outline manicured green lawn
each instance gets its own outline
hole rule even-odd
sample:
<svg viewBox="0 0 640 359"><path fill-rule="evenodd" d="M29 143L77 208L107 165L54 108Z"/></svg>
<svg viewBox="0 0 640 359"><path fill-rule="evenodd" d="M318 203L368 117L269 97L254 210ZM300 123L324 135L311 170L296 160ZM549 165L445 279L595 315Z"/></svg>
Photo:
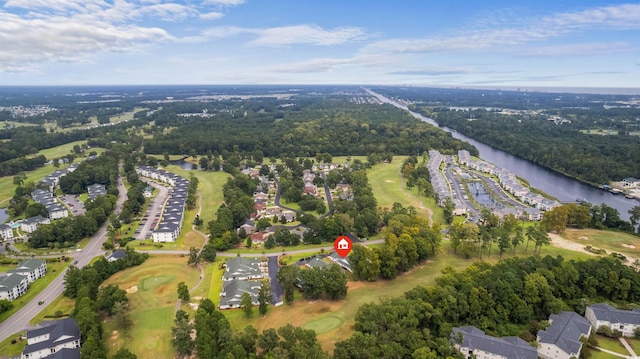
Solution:
<svg viewBox="0 0 640 359"><path fill-rule="evenodd" d="M87 142L86 140L81 140L83 141L78 141L72 142L58 146L47 149L39 150L38 155L42 154L48 159L46 160L59 158L67 155L71 153L75 145L81 146Z"/></svg>
<svg viewBox="0 0 640 359"><path fill-rule="evenodd" d="M68 316L74 308L75 304L75 300L68 298L63 295L61 295L52 302L43 310L30 321L31 324L37 324L44 320L54 320L53 315L54 317L59 310L64 316Z"/></svg>
<svg viewBox="0 0 640 359"><path fill-rule="evenodd" d="M130 317L133 322L132 328L125 332L116 329L111 320L106 320L105 324L104 339L109 355L113 355L118 349L124 346L136 354L140 358L172 358L174 353L171 342L171 329L175 315L175 305L178 299L176 289L177 283L184 281L190 289L199 281L199 271L195 268L186 264L188 258L179 256L168 256L164 255L151 258L141 265L119 272L107 280L103 285L114 284L129 292Z"/></svg>
<svg viewBox="0 0 640 359"><path fill-rule="evenodd" d="M597 338L599 346L605 349L622 354L626 355L630 354L620 342L618 339L603 337L605 336L598 335Z"/></svg>
<svg viewBox="0 0 640 359"><path fill-rule="evenodd" d="M27 334L24 332L20 332L15 334L14 334L9 337L0 343L0 357L7 357L11 358L17 356L18 358L26 346L27 342L27 339L22 340L21 337ZM14 344L11 344L12 339L18 341Z"/></svg>
<svg viewBox="0 0 640 359"><path fill-rule="evenodd" d="M378 206L391 208L394 202L400 203L404 206L413 206L419 215L425 218L429 218L429 211L433 211L433 221L437 223L444 223L444 217L442 209L435 204L435 200L418 194L417 188L409 189L405 186L405 180L400 174L400 168L406 156L396 156L391 163L381 163L374 166L367 172L368 179L378 203Z"/></svg>
<svg viewBox="0 0 640 359"><path fill-rule="evenodd" d="M202 206L203 210L201 216L206 223L214 219L217 211L223 201L223 196L222 189L230 175L225 172L208 172L196 170L192 171L184 170L179 167L174 165L167 166L166 170L189 179L191 173L199 179L198 191L199 191L203 201Z"/></svg>
<svg viewBox="0 0 640 359"><path fill-rule="evenodd" d="M609 252L615 252L636 258L640 257L640 238L626 233L606 230L586 229L568 229L561 235L565 238L578 243L595 247L605 249Z"/></svg>
<svg viewBox="0 0 640 359"><path fill-rule="evenodd" d="M47 272L44 277L40 278L32 283L26 294L13 301L14 307L10 310L1 314L0 315L0 322L4 321L23 307L47 287L57 276L62 274L68 265L68 263L62 262L53 262L51 263L47 263Z"/></svg>

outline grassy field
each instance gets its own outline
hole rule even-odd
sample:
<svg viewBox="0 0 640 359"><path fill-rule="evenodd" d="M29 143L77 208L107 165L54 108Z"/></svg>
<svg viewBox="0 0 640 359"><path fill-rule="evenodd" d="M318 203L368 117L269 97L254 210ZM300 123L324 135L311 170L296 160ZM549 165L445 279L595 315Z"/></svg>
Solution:
<svg viewBox="0 0 640 359"><path fill-rule="evenodd" d="M110 356L123 346L135 353L140 358L172 358L174 353L171 343L171 328L173 324L175 305L178 300L176 290L177 283L184 281L190 289L199 281L199 272L194 268L186 265L187 258L178 256L161 256L151 258L141 265L119 272L107 280L103 285L114 284L125 290L129 290L130 317L134 325L126 332L117 331L110 320L106 320L104 335L105 345Z"/></svg>
<svg viewBox="0 0 640 359"><path fill-rule="evenodd" d="M605 349L625 355L629 355L629 353L618 339L610 338L599 335L598 334L597 338L599 346Z"/></svg>
<svg viewBox="0 0 640 359"><path fill-rule="evenodd" d="M69 316L75 305L75 300L69 298L62 295L52 302L43 310L30 321L31 324L37 324L44 320L50 320L54 318L45 318L48 317L53 317L59 311L65 316Z"/></svg>
<svg viewBox="0 0 640 359"><path fill-rule="evenodd" d="M6 176L4 177L0 177L0 208L8 206L9 202L14 195L16 186L13 183L13 176ZM60 157L69 153L74 144L83 143L87 141L77 141L71 143L39 151L40 154L44 154L47 159L50 159ZM57 169L51 164L49 164L31 171L27 171L23 172L28 176L26 182L38 182ZM91 151L95 151L99 153L105 152L103 148L92 148ZM61 169L65 168L64 164L60 168ZM61 153L59 156L55 155Z"/></svg>
<svg viewBox="0 0 640 359"><path fill-rule="evenodd" d="M27 293L14 301L14 307L10 310L1 314L0 315L0 322L4 321L23 307L41 292L59 275L63 273L68 264L64 262L56 262L52 263L47 263L47 272L44 277L41 278L32 283Z"/></svg>
<svg viewBox="0 0 640 359"><path fill-rule="evenodd" d="M76 145L81 146L87 142L85 140L72 142L62 145L47 149L40 150L37 155L44 155L48 159L53 159L62 157L72 153L73 147Z"/></svg>
<svg viewBox="0 0 640 359"><path fill-rule="evenodd" d="M626 233L612 231L591 229L569 229L561 235L567 239L578 243L604 249L610 252L615 252L636 258L640 258L640 238Z"/></svg>
<svg viewBox="0 0 640 359"><path fill-rule="evenodd" d="M20 355L26 346L27 342L26 340L21 340L22 336L26 335L26 332L20 332L15 334L14 334L9 337L0 343L0 357L10 357L8 358L16 357L20 357ZM11 340L17 340L16 344L11 344Z"/></svg>
<svg viewBox="0 0 640 359"><path fill-rule="evenodd" d="M439 223L444 223L444 217L442 209L437 206L434 199L418 195L416 188L410 190L404 187L404 180L401 176L399 171L403 161L406 157L396 156L390 164L384 163L378 164L374 166L368 171L367 175L375 196L380 207L386 207L390 208L394 202L398 202L406 206L410 205L416 208L418 214L425 218L429 217L428 211L425 207L433 212L433 221Z"/></svg>

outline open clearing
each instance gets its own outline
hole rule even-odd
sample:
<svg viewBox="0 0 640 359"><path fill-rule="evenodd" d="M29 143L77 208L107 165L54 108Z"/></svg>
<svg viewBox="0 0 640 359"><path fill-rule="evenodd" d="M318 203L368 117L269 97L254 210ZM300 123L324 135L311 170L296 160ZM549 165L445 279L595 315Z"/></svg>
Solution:
<svg viewBox="0 0 640 359"><path fill-rule="evenodd" d="M378 206L390 208L396 202L403 204L403 206L413 206L419 215L425 218L429 218L432 212L433 221L444 224L444 217L442 209L436 205L434 199L418 195L417 189L408 190L404 184L405 181L400 174L400 167L406 156L396 156L391 163L381 163L374 166L367 172L368 179L378 203Z"/></svg>
<svg viewBox="0 0 640 359"><path fill-rule="evenodd" d="M585 246L589 245L596 248L604 249L609 253L615 252L620 253L628 257L629 261L640 258L640 238L626 233L605 230L587 229L568 229L560 236L566 241L576 248L581 248L583 251Z"/></svg>
<svg viewBox="0 0 640 359"><path fill-rule="evenodd" d="M173 349L171 343L171 328L173 324L176 303L178 299L176 289L178 283L184 281L190 289L199 281L199 273L197 269L186 264L186 257L164 255L150 258L142 265L125 270L116 274L107 280L103 285L114 284L118 285L121 289L130 291L127 295L130 306L130 317L133 323L132 327L126 332L120 331L117 336L112 335L113 331L117 330L109 319L105 324L104 339L109 355L112 355L123 346L135 353L140 358L173 358ZM137 287L137 292L131 289Z"/></svg>

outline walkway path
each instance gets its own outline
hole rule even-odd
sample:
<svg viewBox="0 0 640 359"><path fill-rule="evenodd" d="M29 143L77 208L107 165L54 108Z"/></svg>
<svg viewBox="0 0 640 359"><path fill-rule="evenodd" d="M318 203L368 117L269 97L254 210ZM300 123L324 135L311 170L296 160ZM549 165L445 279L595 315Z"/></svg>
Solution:
<svg viewBox="0 0 640 359"><path fill-rule="evenodd" d="M622 354L606 349L605 349L601 347L596 347L598 350L611 355L618 357L625 358L629 358L629 356Z"/></svg>
<svg viewBox="0 0 640 359"><path fill-rule="evenodd" d="M633 358L638 358L638 357L631 346L628 343L624 338L619 338L619 339L622 344L626 349L629 353L631 353Z"/></svg>

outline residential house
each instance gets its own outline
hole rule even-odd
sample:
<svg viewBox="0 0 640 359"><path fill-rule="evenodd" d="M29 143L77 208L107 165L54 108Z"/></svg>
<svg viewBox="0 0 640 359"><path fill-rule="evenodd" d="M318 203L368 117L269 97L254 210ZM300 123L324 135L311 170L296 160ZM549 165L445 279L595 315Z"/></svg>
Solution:
<svg viewBox="0 0 640 359"><path fill-rule="evenodd" d="M557 202L549 199L543 199L535 206L539 209L543 211L547 211L551 210L556 207L560 206L560 203Z"/></svg>
<svg viewBox="0 0 640 359"><path fill-rule="evenodd" d="M107 194L106 187L102 184L93 184L87 187L88 193L88 199L93 199L99 196L104 196Z"/></svg>
<svg viewBox="0 0 640 359"><path fill-rule="evenodd" d="M7 272L10 275L18 275L23 276L27 278L28 283L32 283L36 280L46 275L47 270L46 261L41 259L33 258L23 262L19 262L18 267Z"/></svg>
<svg viewBox="0 0 640 359"><path fill-rule="evenodd" d="M454 199L453 201L454 205L454 209L452 213L453 215L460 216L467 214L468 210L468 209L460 199Z"/></svg>
<svg viewBox="0 0 640 359"><path fill-rule="evenodd" d="M48 224L50 224L50 219L39 215L33 217L27 218L21 221L20 223L20 227L21 231L29 233L31 233L35 231L39 225Z"/></svg>
<svg viewBox="0 0 640 359"><path fill-rule="evenodd" d="M246 235L250 235L254 233L256 230L256 226L253 220L246 220L239 228L238 230L239 232L242 227L244 230Z"/></svg>
<svg viewBox="0 0 640 359"><path fill-rule="evenodd" d="M28 278L25 276L13 274L8 275L0 278L0 300L4 299L12 301L25 294L28 288Z"/></svg>
<svg viewBox="0 0 640 359"><path fill-rule="evenodd" d="M621 183L624 187L639 187L640 185L640 179L630 177L622 180Z"/></svg>
<svg viewBox="0 0 640 359"><path fill-rule="evenodd" d="M314 257L304 262L304 267L311 268L328 268L332 265L323 259L324 258L318 257Z"/></svg>
<svg viewBox="0 0 640 359"><path fill-rule="evenodd" d="M146 186L144 190L143 195L145 198L149 198L153 196L153 187L149 186Z"/></svg>
<svg viewBox="0 0 640 359"><path fill-rule="evenodd" d="M67 208L58 203L52 203L54 204L45 205L46 208L48 213L48 217L52 220L64 218L69 216L69 213Z"/></svg>
<svg viewBox="0 0 640 359"><path fill-rule="evenodd" d="M7 239L11 239L14 237L13 230L11 226L6 224L0 224L0 238L7 240Z"/></svg>
<svg viewBox="0 0 640 359"><path fill-rule="evenodd" d="M227 260L225 266L226 267L225 272L222 277L223 281L244 280L261 279L265 277L263 270L266 266L266 262L264 263L257 258L251 259L243 257L235 257Z"/></svg>
<svg viewBox="0 0 640 359"><path fill-rule="evenodd" d="M227 309L240 308L243 294L248 293L251 299L252 305L259 305L258 296L259 290L261 285L261 281L254 281L234 279L234 280L223 282L223 287L220 296L220 302L219 309Z"/></svg>
<svg viewBox="0 0 640 359"><path fill-rule="evenodd" d="M544 330L539 331L537 335L538 349L538 356L543 359L562 359L579 358L583 343L580 340L580 338L589 336L592 328L588 320L574 312L564 311L558 314L551 314L549 318L550 326Z"/></svg>
<svg viewBox="0 0 640 359"><path fill-rule="evenodd" d="M473 326L454 327L451 334L451 341L458 351L462 353L465 358L488 359L502 358L507 359L538 359L537 349L519 337L508 337L498 338L487 335L481 330Z"/></svg>
<svg viewBox="0 0 640 359"><path fill-rule="evenodd" d="M116 250L106 257L106 258L108 262L113 262L121 259L125 257L126 256L126 252L124 250L120 249Z"/></svg>
<svg viewBox="0 0 640 359"><path fill-rule="evenodd" d="M340 256L337 252L331 252L333 253L329 254L328 258L335 263L345 270L351 273L352 273L352 268L350 263L348 259L348 256L344 258Z"/></svg>
<svg viewBox="0 0 640 359"><path fill-rule="evenodd" d="M80 358L80 331L78 326L73 318L67 318L62 320L53 322L52 324L45 327L27 331L27 345L22 354L21 359L53 358ZM58 355L59 352L64 352L63 356Z"/></svg>
<svg viewBox="0 0 640 359"><path fill-rule="evenodd" d="M542 220L543 216L543 214L540 210L536 208L530 207L523 211L521 215L527 220L532 221L538 221Z"/></svg>
<svg viewBox="0 0 640 359"><path fill-rule="evenodd" d="M622 335L626 337L634 337L639 327L640 329L640 308L636 308L632 310L621 310L604 303L600 303L586 307L585 318L589 321L596 331L605 326L609 327L610 329L622 332Z"/></svg>

